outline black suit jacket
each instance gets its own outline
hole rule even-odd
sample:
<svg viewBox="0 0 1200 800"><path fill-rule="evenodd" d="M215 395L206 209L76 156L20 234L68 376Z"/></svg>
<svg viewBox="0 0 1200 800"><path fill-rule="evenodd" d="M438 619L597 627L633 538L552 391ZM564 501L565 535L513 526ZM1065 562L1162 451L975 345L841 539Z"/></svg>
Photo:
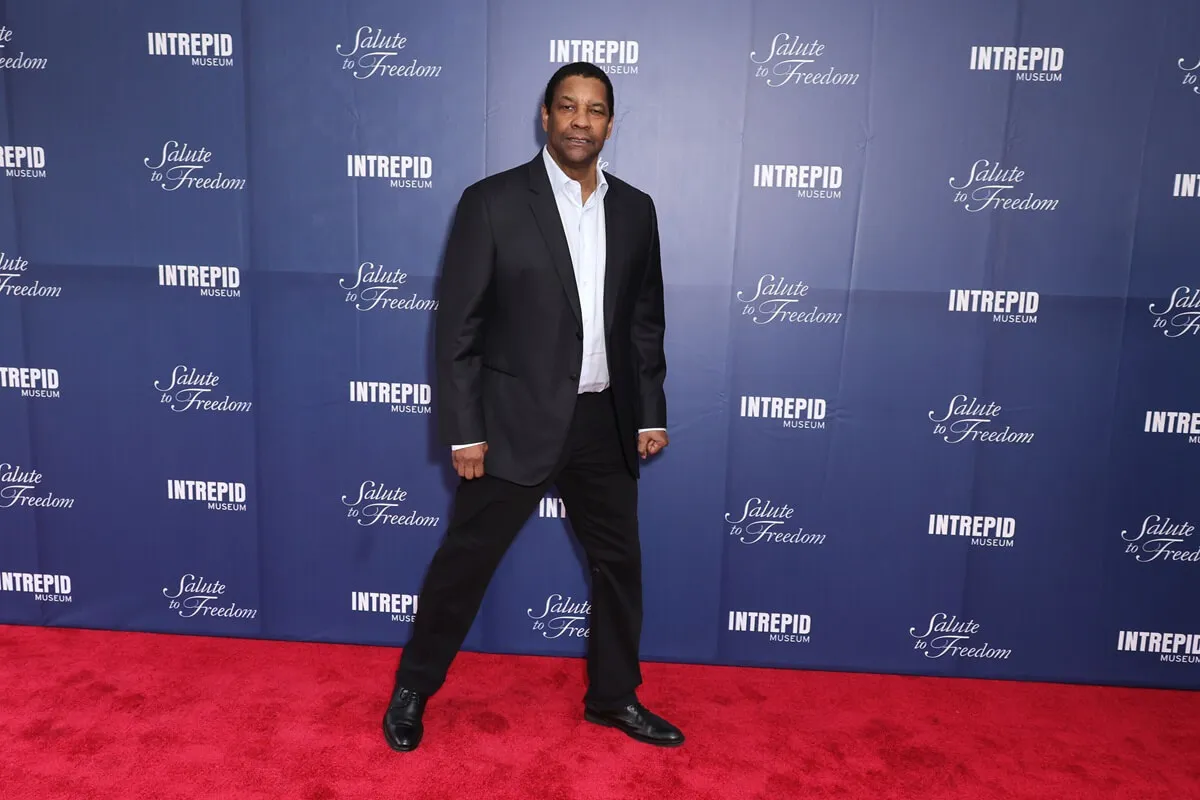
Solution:
<svg viewBox="0 0 1200 800"><path fill-rule="evenodd" d="M436 402L441 438L448 445L488 442L484 472L525 486L545 481L562 452L575 405L583 353L581 307L568 245L541 151L531 162L489 177L466 188L460 199L445 253L436 319ZM604 287L604 330L610 380L625 459L633 476L638 476L637 431L641 428L666 427L663 281L655 206L649 195L606 173L609 186L605 196L606 260Z"/></svg>

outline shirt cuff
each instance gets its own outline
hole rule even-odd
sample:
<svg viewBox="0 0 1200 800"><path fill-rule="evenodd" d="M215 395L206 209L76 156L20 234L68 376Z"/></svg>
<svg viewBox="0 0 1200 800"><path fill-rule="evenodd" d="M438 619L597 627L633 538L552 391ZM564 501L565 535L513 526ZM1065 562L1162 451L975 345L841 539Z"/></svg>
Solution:
<svg viewBox="0 0 1200 800"><path fill-rule="evenodd" d="M638 433L646 432L651 431L661 431L666 432L666 428L644 428L638 430Z"/></svg>
<svg viewBox="0 0 1200 800"><path fill-rule="evenodd" d="M462 449L473 446L486 443L484 442L476 442L468 444L452 445L451 447L452 451Z"/></svg>

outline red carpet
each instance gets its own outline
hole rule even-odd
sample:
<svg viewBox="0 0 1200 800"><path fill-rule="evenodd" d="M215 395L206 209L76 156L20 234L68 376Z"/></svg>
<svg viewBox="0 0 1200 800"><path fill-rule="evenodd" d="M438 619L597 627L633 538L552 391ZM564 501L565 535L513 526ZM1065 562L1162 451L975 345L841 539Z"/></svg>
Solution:
<svg viewBox="0 0 1200 800"><path fill-rule="evenodd" d="M642 700L684 728L689 740L681 749L655 749L581 721L582 661L462 653L446 687L428 706L426 740L414 754L393 754L383 741L379 726L397 651L378 648L0 626L0 798L154 799L275 798L280 800L473 798L553 800L838 798L842 800L1021 798L1064 800L1200 798L1200 695L1193 693L980 681L646 664Z"/></svg>

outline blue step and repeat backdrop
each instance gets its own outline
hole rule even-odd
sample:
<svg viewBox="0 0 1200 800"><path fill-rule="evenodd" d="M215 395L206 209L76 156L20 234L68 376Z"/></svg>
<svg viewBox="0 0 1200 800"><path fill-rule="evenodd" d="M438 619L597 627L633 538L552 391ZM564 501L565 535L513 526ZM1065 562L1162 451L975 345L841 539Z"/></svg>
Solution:
<svg viewBox="0 0 1200 800"><path fill-rule="evenodd" d="M659 208L667 298L671 448L644 471L641 506L647 609L642 651L648 660L1182 687L1200 687L1200 275L1200 5L1190 0L801 0L545 3L528 0L242 0L114 2L6 0L0 30L0 622L391 645L407 641L424 571L445 529L454 477L434 431L431 346L441 252L459 193L478 178L529 160L541 145L538 106L547 77L564 61L591 60L611 73L617 118L604 168L652 194ZM499 570L466 647L489 652L582 655L588 630L587 579L558 497L544 499Z"/></svg>

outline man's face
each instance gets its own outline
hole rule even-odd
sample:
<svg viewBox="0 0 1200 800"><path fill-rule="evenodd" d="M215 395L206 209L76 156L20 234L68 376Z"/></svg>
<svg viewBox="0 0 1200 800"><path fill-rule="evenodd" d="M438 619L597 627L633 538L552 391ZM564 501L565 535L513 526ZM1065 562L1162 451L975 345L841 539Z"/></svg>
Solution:
<svg viewBox="0 0 1200 800"><path fill-rule="evenodd" d="M548 145L560 162L572 166L585 167L596 159L611 133L612 124L605 85L598 79L580 76L570 76L559 83L551 108L542 108L542 124L548 136Z"/></svg>

